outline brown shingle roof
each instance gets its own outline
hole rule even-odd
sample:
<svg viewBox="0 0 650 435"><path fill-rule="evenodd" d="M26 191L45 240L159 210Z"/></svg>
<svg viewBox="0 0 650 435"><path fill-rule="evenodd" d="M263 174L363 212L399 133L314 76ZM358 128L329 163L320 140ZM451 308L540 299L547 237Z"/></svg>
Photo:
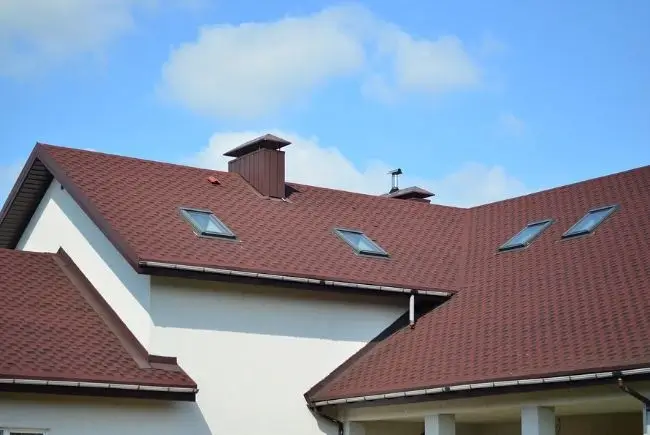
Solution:
<svg viewBox="0 0 650 435"><path fill-rule="evenodd" d="M50 165L58 166L95 208L137 261L155 261L371 284L392 285L420 289L453 291L458 277L462 238L468 212L463 209L346 192L290 183L291 194L287 202L260 197L238 173L216 172L220 185L206 181L215 171L50 146L41 146L41 152L51 159ZM237 235L236 242L197 237L178 211L181 206L210 210ZM390 260L355 255L349 246L333 234L334 227L362 230L390 254Z"/></svg>
<svg viewBox="0 0 650 435"><path fill-rule="evenodd" d="M650 301L650 266L642 259L650 257L650 245L644 235L650 231L650 167L643 168L488 205L466 209L290 184L288 202L262 198L237 174L217 172L218 186L207 181L213 171L50 146L39 145L35 154L93 218L135 268L143 260L451 292L456 294L447 302L419 319L415 330L404 329L366 348L306 395L310 401L504 379L513 379L650 365ZM196 237L177 211L180 206L210 209L239 237L235 242ZM359 257L331 231L335 226L362 230L392 255L389 259ZM560 235L592 208L616 203L621 206L593 235L562 241ZM552 217L555 221L528 249L499 253L496 249L529 222ZM6 225L0 221L0 240L16 240ZM19 228L18 219L12 217L12 228Z"/></svg>
<svg viewBox="0 0 650 435"><path fill-rule="evenodd" d="M0 249L0 359L0 379L24 379L44 381L68 381L195 389L196 385L177 365L174 358L165 358L148 355L95 290L84 278L63 252L57 254L35 253Z"/></svg>
<svg viewBox="0 0 650 435"><path fill-rule="evenodd" d="M471 209L466 262L463 267L463 282L451 300L420 318L414 330L405 328L379 343L364 349L346 369L336 373L307 394L314 401L500 380L531 378L650 366L650 253L650 166L639 169ZM562 241L561 235L591 208L619 203L620 208L591 235ZM552 217L556 221L526 250L498 253L496 248L531 221Z"/></svg>

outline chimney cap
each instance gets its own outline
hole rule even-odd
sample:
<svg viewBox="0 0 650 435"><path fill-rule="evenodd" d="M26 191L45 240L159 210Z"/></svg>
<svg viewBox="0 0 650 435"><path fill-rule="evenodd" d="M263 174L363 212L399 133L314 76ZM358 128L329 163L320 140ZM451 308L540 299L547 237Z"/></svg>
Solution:
<svg viewBox="0 0 650 435"><path fill-rule="evenodd" d="M415 186L402 189L389 193L382 195L388 197L402 199L420 199L418 200L429 198L436 195L435 194L425 189Z"/></svg>
<svg viewBox="0 0 650 435"><path fill-rule="evenodd" d="M225 153L224 156L233 157L237 158L262 148L274 150L278 150L283 147L291 144L291 142L271 134L265 134L265 135L255 138Z"/></svg>

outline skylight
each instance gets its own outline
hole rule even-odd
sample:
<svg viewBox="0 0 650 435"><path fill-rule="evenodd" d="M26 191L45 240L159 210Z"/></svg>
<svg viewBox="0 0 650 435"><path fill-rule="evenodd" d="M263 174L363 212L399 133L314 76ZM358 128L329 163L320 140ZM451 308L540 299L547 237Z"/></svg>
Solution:
<svg viewBox="0 0 650 435"><path fill-rule="evenodd" d="M591 210L581 219L564 233L562 237L567 238L591 233L608 217L615 211L617 207L612 205Z"/></svg>
<svg viewBox="0 0 650 435"><path fill-rule="evenodd" d="M354 230L342 229L335 229L336 234L351 246L358 254L367 255L387 257L388 253L364 234L363 232Z"/></svg>
<svg viewBox="0 0 650 435"><path fill-rule="evenodd" d="M548 227L552 224L552 220L550 219L530 223L523 229L505 243L499 248L500 251L504 251L526 247Z"/></svg>
<svg viewBox="0 0 650 435"><path fill-rule="evenodd" d="M193 227L196 233L202 236L221 237L234 239L236 237L234 233L210 211L204 210L185 208L181 208L181 214Z"/></svg>

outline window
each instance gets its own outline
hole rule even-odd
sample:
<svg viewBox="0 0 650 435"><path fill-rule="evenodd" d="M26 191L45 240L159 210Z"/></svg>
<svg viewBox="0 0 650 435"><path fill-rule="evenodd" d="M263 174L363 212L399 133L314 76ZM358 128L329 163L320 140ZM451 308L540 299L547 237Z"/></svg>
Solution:
<svg viewBox="0 0 650 435"><path fill-rule="evenodd" d="M616 210L617 206L606 206L589 211L586 215L564 233L562 237L567 238L588 234L594 231L598 225L599 225Z"/></svg>
<svg viewBox="0 0 650 435"><path fill-rule="evenodd" d="M354 230L342 229L335 229L336 234L346 242L359 254L376 256L387 257L388 253L364 234L363 232Z"/></svg>
<svg viewBox="0 0 650 435"><path fill-rule="evenodd" d="M196 233L202 236L209 236L229 238L233 239L237 236L211 212L207 210L203 210L186 208L181 208L181 214L193 227Z"/></svg>
<svg viewBox="0 0 650 435"><path fill-rule="evenodd" d="M500 251L504 251L526 247L548 227L552 224L552 220L550 219L534 222L529 224L523 229L505 243L499 248Z"/></svg>

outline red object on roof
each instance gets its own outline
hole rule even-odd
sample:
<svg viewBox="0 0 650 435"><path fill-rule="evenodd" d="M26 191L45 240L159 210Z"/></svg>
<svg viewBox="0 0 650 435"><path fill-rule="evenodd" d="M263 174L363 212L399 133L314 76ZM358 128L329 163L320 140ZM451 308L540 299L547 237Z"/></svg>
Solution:
<svg viewBox="0 0 650 435"><path fill-rule="evenodd" d="M471 209L465 240L463 271L457 283L458 293L442 305L419 319L415 329L404 328L383 341L366 347L353 357L354 361L332 375L307 394L309 400L317 401L500 380L537 378L576 373L589 373L650 366L650 242L650 166L630 171ZM615 204L621 207L589 235L563 240L561 235L592 208ZM496 249L528 223L551 217L556 221L526 249L500 253Z"/></svg>
<svg viewBox="0 0 650 435"><path fill-rule="evenodd" d="M175 358L148 355L98 293L85 279L62 251L58 254L37 253L0 249L0 360L0 379L25 379L41 381L65 381L196 389L196 384L176 363Z"/></svg>

